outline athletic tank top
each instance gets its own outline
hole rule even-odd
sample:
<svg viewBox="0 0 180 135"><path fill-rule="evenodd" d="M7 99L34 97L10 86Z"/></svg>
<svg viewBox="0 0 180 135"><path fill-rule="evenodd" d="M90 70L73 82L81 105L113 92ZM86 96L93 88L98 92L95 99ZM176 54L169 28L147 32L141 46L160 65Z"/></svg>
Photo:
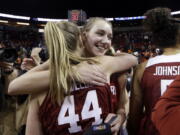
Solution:
<svg viewBox="0 0 180 135"><path fill-rule="evenodd" d="M108 113L112 113L114 112L112 104L112 99L111 101L113 95L110 89L110 88L109 84L103 87L88 85L80 84L76 84L76 85L72 90L69 96L66 96L64 100L60 106L56 103L52 104L52 99L47 95L44 100L39 110L39 115L40 121L42 124L44 135L81 135L86 129L92 125L101 124L105 119L108 114Z"/></svg>
<svg viewBox="0 0 180 135"><path fill-rule="evenodd" d="M159 135L159 134L152 123L151 118L151 113L153 108L155 104L158 100L160 96L164 93L167 88L168 85L174 80L177 75L180 75L180 54L175 54L177 55L173 55L165 56L166 55L157 56L148 60L145 70L142 77L141 84L142 91L143 95L143 102L145 106L145 115L142 121L141 125L140 134L143 135Z"/></svg>

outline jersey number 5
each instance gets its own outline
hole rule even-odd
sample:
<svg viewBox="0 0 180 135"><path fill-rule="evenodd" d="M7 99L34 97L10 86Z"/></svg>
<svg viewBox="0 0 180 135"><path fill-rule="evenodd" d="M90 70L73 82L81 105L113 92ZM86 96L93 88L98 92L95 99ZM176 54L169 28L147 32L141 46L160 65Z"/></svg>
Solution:
<svg viewBox="0 0 180 135"><path fill-rule="evenodd" d="M162 96L165 91L166 91L167 87L173 80L161 80L161 94Z"/></svg>
<svg viewBox="0 0 180 135"><path fill-rule="evenodd" d="M58 125L69 124L70 124L70 128L68 128L68 129L70 133L74 133L82 131L81 125L80 127L77 123L79 121L80 121L79 115L77 114L75 114L75 109L74 96L72 95L67 97L66 97L62 105L60 112L58 116ZM102 118L101 120L100 116L102 113L102 111L100 107L99 107L97 95L96 90L93 90L88 92L86 98L81 112L81 116L82 120L91 118L95 118L95 121L91 124L98 124L102 123ZM91 111L90 108L92 104L93 109ZM66 115L67 113L68 115L68 116Z"/></svg>

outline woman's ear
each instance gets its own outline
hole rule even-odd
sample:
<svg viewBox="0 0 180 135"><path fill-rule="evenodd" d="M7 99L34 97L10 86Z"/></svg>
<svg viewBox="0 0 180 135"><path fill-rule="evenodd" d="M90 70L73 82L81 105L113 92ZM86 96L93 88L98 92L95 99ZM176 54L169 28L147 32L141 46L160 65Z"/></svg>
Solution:
<svg viewBox="0 0 180 135"><path fill-rule="evenodd" d="M88 33L84 32L82 34L82 39L83 41L86 40L87 36L87 34Z"/></svg>
<svg viewBox="0 0 180 135"><path fill-rule="evenodd" d="M79 35L79 44L81 48L84 47L83 38L82 40L82 35Z"/></svg>
<svg viewBox="0 0 180 135"><path fill-rule="evenodd" d="M83 44L83 47L87 39L87 34L88 33L84 32L82 34L81 32L81 37L80 38Z"/></svg>

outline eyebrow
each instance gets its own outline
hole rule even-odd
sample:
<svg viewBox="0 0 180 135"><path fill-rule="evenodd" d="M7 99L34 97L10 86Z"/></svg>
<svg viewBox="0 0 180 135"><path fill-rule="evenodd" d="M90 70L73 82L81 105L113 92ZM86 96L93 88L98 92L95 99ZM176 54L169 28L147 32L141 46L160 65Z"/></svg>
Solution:
<svg viewBox="0 0 180 135"><path fill-rule="evenodd" d="M105 30L101 29L97 29L97 31L101 31L105 32Z"/></svg>
<svg viewBox="0 0 180 135"><path fill-rule="evenodd" d="M103 29L98 29L97 31L105 32L105 30ZM113 35L111 32L110 35Z"/></svg>

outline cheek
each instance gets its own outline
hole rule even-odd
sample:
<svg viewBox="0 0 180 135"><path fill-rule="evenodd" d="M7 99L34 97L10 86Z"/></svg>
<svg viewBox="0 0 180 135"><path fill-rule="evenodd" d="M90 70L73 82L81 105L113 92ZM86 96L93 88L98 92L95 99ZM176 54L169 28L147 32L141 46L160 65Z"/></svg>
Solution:
<svg viewBox="0 0 180 135"><path fill-rule="evenodd" d="M95 39L89 37L87 41L87 45L90 47L93 47L96 41L95 40Z"/></svg>
<svg viewBox="0 0 180 135"><path fill-rule="evenodd" d="M111 41L108 47L110 47L108 48L112 47L112 43Z"/></svg>
<svg viewBox="0 0 180 135"><path fill-rule="evenodd" d="M92 40L86 40L85 47L89 53L90 52L91 52L93 48L94 45L93 44L91 41Z"/></svg>

